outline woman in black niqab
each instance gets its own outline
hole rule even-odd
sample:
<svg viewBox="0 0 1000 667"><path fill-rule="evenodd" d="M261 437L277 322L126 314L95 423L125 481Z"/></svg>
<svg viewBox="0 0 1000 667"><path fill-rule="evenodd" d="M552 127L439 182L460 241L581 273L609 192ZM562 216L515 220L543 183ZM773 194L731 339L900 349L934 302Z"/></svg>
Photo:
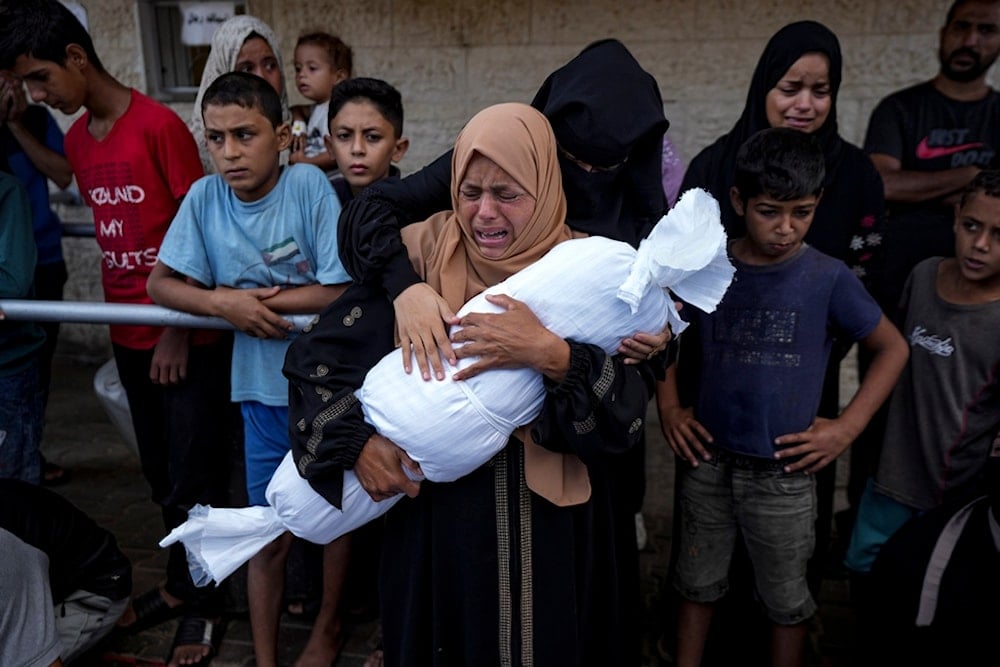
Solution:
<svg viewBox="0 0 1000 667"><path fill-rule="evenodd" d="M662 140L668 126L659 89L655 79L643 69L620 41L608 39L593 43L545 80L532 102L550 121L559 146L559 158L568 205L567 223L575 230L625 241L636 247L667 209L662 183L661 162Z"/></svg>

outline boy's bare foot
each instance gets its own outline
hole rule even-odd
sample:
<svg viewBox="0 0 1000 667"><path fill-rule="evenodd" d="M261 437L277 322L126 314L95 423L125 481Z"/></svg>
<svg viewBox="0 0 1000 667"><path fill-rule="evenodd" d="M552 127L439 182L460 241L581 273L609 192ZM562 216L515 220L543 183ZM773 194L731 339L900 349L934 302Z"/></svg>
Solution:
<svg viewBox="0 0 1000 667"><path fill-rule="evenodd" d="M328 667L334 663L342 650L346 639L345 634L338 623L335 631L331 632L318 631L318 628L314 627L306 646L295 663L295 667Z"/></svg>
<svg viewBox="0 0 1000 667"><path fill-rule="evenodd" d="M184 665L193 665L199 663L209 656L210 650L210 646L200 645L179 645L174 648L170 661L167 664L168 667L178 667Z"/></svg>

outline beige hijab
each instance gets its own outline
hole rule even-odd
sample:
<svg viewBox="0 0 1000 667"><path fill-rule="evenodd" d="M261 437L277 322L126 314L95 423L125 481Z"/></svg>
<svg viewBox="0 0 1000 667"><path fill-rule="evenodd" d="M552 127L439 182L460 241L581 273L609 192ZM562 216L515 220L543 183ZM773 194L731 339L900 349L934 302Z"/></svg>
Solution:
<svg viewBox="0 0 1000 667"><path fill-rule="evenodd" d="M571 230L565 225L566 201L563 193L554 137L548 122L540 112L525 104L507 103L489 107L474 116L458 136L452 158L451 193L453 211L438 214L421 223L404 227L402 235L416 270L456 311L470 298L538 260L558 243L571 238ZM469 164L476 154L489 158L507 173L535 199L535 209L531 218L501 257L494 259L483 256L474 240L470 224L457 216L459 188Z"/></svg>
<svg viewBox="0 0 1000 667"><path fill-rule="evenodd" d="M525 104L507 103L493 106L481 111L470 120L457 139L452 160L451 189L453 211L436 214L424 222L404 227L402 236L417 272L457 311L467 300L538 260L557 244L574 236L565 223L566 207L554 137L548 121L540 112ZM474 240L470 223L457 216L459 188L470 162L476 154L489 158L507 173L535 199L535 209L530 219L501 257L493 259L483 256ZM534 443L528 427L521 427L516 435L525 443L525 478L529 488L555 504L563 506L586 502L591 492L586 466L576 456L554 453Z"/></svg>

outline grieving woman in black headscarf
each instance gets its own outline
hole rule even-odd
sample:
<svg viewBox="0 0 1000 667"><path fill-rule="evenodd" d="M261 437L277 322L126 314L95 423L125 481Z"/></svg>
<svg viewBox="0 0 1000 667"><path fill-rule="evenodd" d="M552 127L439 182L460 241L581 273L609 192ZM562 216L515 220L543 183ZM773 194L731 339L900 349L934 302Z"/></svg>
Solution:
<svg viewBox="0 0 1000 667"><path fill-rule="evenodd" d="M592 44L546 80L531 104L550 120L557 143L557 157L567 201L566 223L575 230L637 244L668 209L661 181L661 154L666 126L658 85L619 41L605 40ZM455 314L439 295L417 276L400 239L400 228L451 207L450 184L452 154L448 153L405 180L389 179L373 184L348 205L341 217L339 234L343 261L357 283L381 285L393 301L400 345L414 354L403 355L408 372L414 358L424 378L445 379L443 359L455 360L446 329ZM600 649L586 638L576 647L567 646L563 664L638 665L640 631L638 565L634 515L642 504L643 450L640 443L590 473L600 481L602 505L593 504L579 529L594 538L594 552L580 557L597 564L579 584L590 591L576 631L582 639L592 631L600 634ZM359 416L346 414L324 433L324 447L342 468L353 468L367 491L405 490L410 484L390 452L376 464L376 448L366 446L370 432L357 426ZM668 332L639 332L622 344L621 354L591 368L577 369L595 385L642 382L632 363L663 369ZM364 471L377 467L382 473L376 481L366 485ZM598 628L586 620L602 618ZM642 423L632 425L641 433Z"/></svg>
<svg viewBox="0 0 1000 667"><path fill-rule="evenodd" d="M723 224L730 236L742 236L745 230L741 219L727 202L734 182L736 152L752 134L769 127L788 127L812 134L822 146L826 161L826 173L823 194L805 241L813 247L848 264L871 289L877 273L877 258L884 207L882 182L868 155L839 136L836 115L836 98L841 84L842 56L837 36L823 25L813 21L801 21L784 26L770 39L755 68L743 112L732 129L698 154L690 163L681 188L682 192L693 187L704 187L721 202Z"/></svg>

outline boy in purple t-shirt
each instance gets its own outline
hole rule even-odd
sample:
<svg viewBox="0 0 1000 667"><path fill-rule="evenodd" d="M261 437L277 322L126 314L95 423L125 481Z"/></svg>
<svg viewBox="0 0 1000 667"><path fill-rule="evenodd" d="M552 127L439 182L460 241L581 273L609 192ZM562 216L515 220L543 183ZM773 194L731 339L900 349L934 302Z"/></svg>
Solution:
<svg viewBox="0 0 1000 667"><path fill-rule="evenodd" d="M817 608L806 583L806 564L813 551L816 504L814 475L844 452L889 394L907 358L906 344L848 267L803 243L822 192L825 158L813 139L804 133L778 127L755 134L739 150L731 204L746 221L747 235L730 244L730 255L737 272L729 291L713 315L695 313L699 347L694 364L699 376L691 407L681 407L674 367L670 368L658 397L665 435L684 466L679 479L681 526L673 583L682 596L678 616L676 660L679 666L700 664L715 604L728 591L728 572L737 534L743 534L753 568L757 594L772 625L772 665L802 665L808 620ZM859 342L873 354L872 365L852 400L836 420L816 417L824 374L834 333Z"/></svg>

